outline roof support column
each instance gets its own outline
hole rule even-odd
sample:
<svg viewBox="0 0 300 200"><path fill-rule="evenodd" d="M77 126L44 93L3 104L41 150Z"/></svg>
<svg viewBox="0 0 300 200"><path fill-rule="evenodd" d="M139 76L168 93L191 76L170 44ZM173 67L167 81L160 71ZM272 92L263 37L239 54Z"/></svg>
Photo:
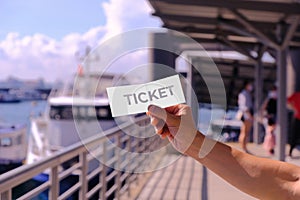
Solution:
<svg viewBox="0 0 300 200"><path fill-rule="evenodd" d="M286 49L282 50L281 49L277 49L277 59L276 57L277 65L277 73L278 87L277 91L278 91L277 112L277 125L275 133L276 137L276 156L278 160L284 161L285 159L285 154L287 135L287 113L286 86L287 76L286 67L286 63L287 53Z"/></svg>
<svg viewBox="0 0 300 200"><path fill-rule="evenodd" d="M253 139L254 143L258 144L260 143L260 139L261 127L258 119L259 117L259 113L262 100L263 88L263 67L262 63L261 58L259 58L255 66L255 79L254 83L255 89L255 94L254 100L255 98L254 105L254 112L255 110L253 129Z"/></svg>
<svg viewBox="0 0 300 200"><path fill-rule="evenodd" d="M176 57L177 59L178 55L172 52L168 51L168 49L172 49L172 39L168 33L153 33L150 37L150 41L152 45L154 48L150 50L150 57L151 69L152 71L150 72L152 77L150 77L150 80L155 80L167 77L176 74L175 71Z"/></svg>
<svg viewBox="0 0 300 200"><path fill-rule="evenodd" d="M300 91L300 48L296 48L294 49L290 49L289 51L291 58L293 68L293 72L292 72L294 75L292 82L294 83L293 86L293 91Z"/></svg>

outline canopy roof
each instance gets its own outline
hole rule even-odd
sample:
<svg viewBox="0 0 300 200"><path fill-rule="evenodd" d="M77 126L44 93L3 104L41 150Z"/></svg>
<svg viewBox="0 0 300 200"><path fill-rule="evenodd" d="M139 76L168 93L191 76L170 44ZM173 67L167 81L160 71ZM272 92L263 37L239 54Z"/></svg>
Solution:
<svg viewBox="0 0 300 200"><path fill-rule="evenodd" d="M201 44L207 50L215 50L219 51L230 50L236 51L248 57L248 61L241 61L234 59L214 59L220 71L226 87L229 105L236 105L236 100L237 94L241 87L243 80L248 79L254 79L255 73L255 65L259 64L263 55L267 53L276 60L276 51L288 48L300 48L300 0L218 0L148 0L154 9L153 15L159 17L163 23L163 27L181 32L186 34ZM275 83L276 79L276 63L271 64L262 62L261 65L263 69L264 92L270 89L270 85ZM210 101L202 98L206 95L202 92L202 94L198 94L204 102ZM206 91L202 89L199 89L199 92Z"/></svg>
<svg viewBox="0 0 300 200"><path fill-rule="evenodd" d="M300 17L300 1L292 0L255 0L251 1L239 0L155 0L149 0L155 11L153 15L160 17L164 24L163 26L167 28L180 31L185 33L197 40L204 43L215 43L217 41L233 47L230 42L242 45L247 49L258 44L263 44L270 48L278 48L288 46L300 47L300 29L299 25Z"/></svg>

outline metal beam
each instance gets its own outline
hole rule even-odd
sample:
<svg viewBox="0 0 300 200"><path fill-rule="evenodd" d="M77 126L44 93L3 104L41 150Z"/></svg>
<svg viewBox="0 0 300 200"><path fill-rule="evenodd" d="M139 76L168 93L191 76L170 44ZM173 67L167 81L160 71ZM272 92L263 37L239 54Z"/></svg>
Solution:
<svg viewBox="0 0 300 200"><path fill-rule="evenodd" d="M233 42L227 39L226 37L222 36L218 36L218 39L225 44L226 44L231 47L236 51L248 57L252 63L256 64L257 63L256 58L252 56L248 50L244 49L241 47L237 45Z"/></svg>
<svg viewBox="0 0 300 200"><path fill-rule="evenodd" d="M236 10L229 10L237 19L241 24L245 26L249 31L255 33L257 37L256 38L258 39L264 44L270 47L272 47L276 49L278 49L280 48L278 44L277 44L273 41L257 28L256 28L254 24L253 24L244 17L241 13Z"/></svg>
<svg viewBox="0 0 300 200"><path fill-rule="evenodd" d="M178 11L178 14L174 15L175 14L165 14L161 13L157 11L151 15L156 16L160 18L165 24L165 26L169 26L168 21L172 21L184 23L186 27L186 23L190 26L205 24L208 25L216 26L219 24L220 20L219 18L209 17L192 16L184 15ZM275 23L267 22L255 21L255 26L260 29L264 29L269 30L277 28ZM229 24L236 27L242 27L240 26L242 25L235 20L222 18L222 22Z"/></svg>
<svg viewBox="0 0 300 200"><path fill-rule="evenodd" d="M219 31L215 28L198 28L191 26L186 26L184 27L180 26L176 26L171 25L167 26L167 28L178 31L183 32L187 34L196 33L213 34L217 34L218 32ZM227 33L225 34L231 35L229 34L236 35L234 32L229 31L223 31Z"/></svg>
<svg viewBox="0 0 300 200"><path fill-rule="evenodd" d="M295 33L300 21L300 16L298 16L300 15L296 16L293 22L290 26L287 33L281 46L281 50L283 50L287 48L290 42L294 35L294 33Z"/></svg>
<svg viewBox="0 0 300 200"><path fill-rule="evenodd" d="M240 9L263 11L282 13L289 14L300 14L300 4L298 3L287 3L279 2L255 1L251 1L229 0L225 0L227 1L221 0L150 0L148 1L152 4L157 4L161 2L170 3L170 4L195 6L217 7L218 8Z"/></svg>
<svg viewBox="0 0 300 200"><path fill-rule="evenodd" d="M276 145L276 156L278 160L284 161L285 159L286 142L287 136L287 109L286 107L287 103L286 96L287 98L286 91L286 82L287 76L286 78L287 73L286 66L286 50L277 50L277 71L278 87L277 91L278 91L277 112L277 117L276 136L276 140L278 145Z"/></svg>
<svg viewBox="0 0 300 200"><path fill-rule="evenodd" d="M218 65L221 65L227 67L225 66L232 67L232 64L233 66L235 62L229 62L219 61L214 59L214 63ZM239 67L243 68L247 68L254 69L255 66L254 65L250 63L251 64L247 64L241 63L239 61ZM266 65L263 65L264 69L266 70L270 70L275 71L275 67Z"/></svg>
<svg viewBox="0 0 300 200"><path fill-rule="evenodd" d="M220 27L224 30L227 30L232 31L240 35L246 36L249 37L255 37L255 35L239 27L233 26L225 22L223 22L222 19L219 23Z"/></svg>

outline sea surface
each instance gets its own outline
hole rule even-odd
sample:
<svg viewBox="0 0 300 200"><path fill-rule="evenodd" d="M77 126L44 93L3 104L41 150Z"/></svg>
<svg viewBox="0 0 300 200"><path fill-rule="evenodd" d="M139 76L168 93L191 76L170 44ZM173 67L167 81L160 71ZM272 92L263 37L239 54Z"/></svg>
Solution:
<svg viewBox="0 0 300 200"><path fill-rule="evenodd" d="M40 101L24 101L17 103L0 103L0 123L17 124L26 124L29 129L30 123L30 118L39 115L43 114L47 104L47 101L43 100L38 100Z"/></svg>
<svg viewBox="0 0 300 200"><path fill-rule="evenodd" d="M38 101L24 101L17 103L0 103L0 123L17 124L26 124L29 131L30 125L30 119L31 117L35 117L43 114L46 108L47 103L48 102L44 100L40 100ZM214 117L212 117L212 110L206 107L201 106L199 109L198 114L198 129L200 129L204 134L208 132L208 128L211 122L212 118L219 118L221 119L224 114L225 111L222 109L218 109L214 110Z"/></svg>

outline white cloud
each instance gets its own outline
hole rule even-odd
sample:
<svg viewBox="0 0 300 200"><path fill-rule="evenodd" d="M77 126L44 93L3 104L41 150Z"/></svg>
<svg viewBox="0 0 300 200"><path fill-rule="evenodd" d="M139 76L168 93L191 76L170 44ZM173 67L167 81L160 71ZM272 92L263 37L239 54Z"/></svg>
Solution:
<svg viewBox="0 0 300 200"><path fill-rule="evenodd" d="M104 11L107 17L107 22L106 26L108 30L107 36L112 36L119 33L133 29L145 27L156 27L160 26L160 20L151 17L152 9L149 4L146 0L110 0L112 1L103 4Z"/></svg>
<svg viewBox="0 0 300 200"><path fill-rule="evenodd" d="M78 61L75 57L75 53L79 51L82 53L87 45L91 46L93 48L101 41L121 32L142 27L156 27L160 25L158 20L150 17L151 10L146 1L136 0L111 0L108 2L103 4L104 11L106 15L107 21L106 25L102 27L96 27L92 28L83 34L73 33L65 36L62 40L58 41L43 34L38 33L30 36L21 37L18 33L9 33L3 41L0 41L0 79L4 79L8 76L14 76L26 79L33 79L42 77L48 81L53 81L57 79L61 79L64 80L68 75L69 77L76 71ZM145 59L142 55L140 59Z"/></svg>

